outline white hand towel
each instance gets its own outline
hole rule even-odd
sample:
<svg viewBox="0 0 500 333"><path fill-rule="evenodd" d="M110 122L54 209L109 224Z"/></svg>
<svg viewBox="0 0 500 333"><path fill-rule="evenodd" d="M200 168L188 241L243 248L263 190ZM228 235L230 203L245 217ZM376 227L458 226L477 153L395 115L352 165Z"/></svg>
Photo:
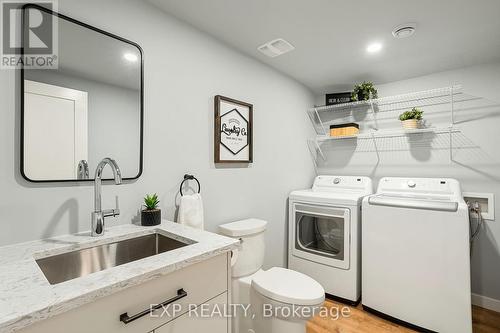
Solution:
<svg viewBox="0 0 500 333"><path fill-rule="evenodd" d="M187 225L195 228L203 230L204 226L203 201L200 194L196 193L197 194L185 195L181 196L180 201L178 216L177 222L181 224Z"/></svg>

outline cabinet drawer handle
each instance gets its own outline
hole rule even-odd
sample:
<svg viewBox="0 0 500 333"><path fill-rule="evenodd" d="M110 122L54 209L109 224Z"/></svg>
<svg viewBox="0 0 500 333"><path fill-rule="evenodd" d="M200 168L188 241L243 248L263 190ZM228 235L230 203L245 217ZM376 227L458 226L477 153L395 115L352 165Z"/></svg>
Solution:
<svg viewBox="0 0 500 333"><path fill-rule="evenodd" d="M186 291L185 292L182 288L177 291L177 296L171 298L161 303L154 306L152 306L148 309L129 317L127 312L120 315L120 321L126 324L127 324L138 319L151 313L167 305L185 297L188 295Z"/></svg>

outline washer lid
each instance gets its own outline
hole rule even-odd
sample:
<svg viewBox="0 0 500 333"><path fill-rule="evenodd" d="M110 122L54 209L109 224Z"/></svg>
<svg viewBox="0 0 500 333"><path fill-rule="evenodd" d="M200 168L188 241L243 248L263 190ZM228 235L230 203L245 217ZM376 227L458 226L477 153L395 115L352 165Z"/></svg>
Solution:
<svg viewBox="0 0 500 333"><path fill-rule="evenodd" d="M266 229L267 221L262 220L253 218L250 219L242 220L221 225L219 225L219 229L221 233L227 236L232 237L238 237L245 236L262 232Z"/></svg>
<svg viewBox="0 0 500 333"><path fill-rule="evenodd" d="M316 281L310 277L302 273L287 269L278 267L274 267L257 275L252 281L252 287L261 294L273 300L284 303L299 305L319 305L325 300L325 292L322 286Z"/></svg>

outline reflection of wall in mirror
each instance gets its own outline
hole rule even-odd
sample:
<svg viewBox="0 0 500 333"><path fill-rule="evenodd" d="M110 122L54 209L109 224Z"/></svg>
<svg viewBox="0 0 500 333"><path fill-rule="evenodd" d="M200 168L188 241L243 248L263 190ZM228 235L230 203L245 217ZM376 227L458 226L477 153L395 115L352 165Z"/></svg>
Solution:
<svg viewBox="0 0 500 333"><path fill-rule="evenodd" d="M91 180L98 162L105 157L113 157L119 165L125 178L134 177L139 173L140 142L140 91L111 85L44 70L45 71L31 71L26 74L27 78L65 87L87 91L88 95L88 161ZM112 178L111 171L106 169L104 173L104 178Z"/></svg>

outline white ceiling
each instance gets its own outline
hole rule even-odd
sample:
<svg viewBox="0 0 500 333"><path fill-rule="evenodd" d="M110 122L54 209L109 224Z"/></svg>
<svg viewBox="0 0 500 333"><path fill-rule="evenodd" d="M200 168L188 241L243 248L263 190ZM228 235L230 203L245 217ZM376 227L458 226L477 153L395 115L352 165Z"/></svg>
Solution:
<svg viewBox="0 0 500 333"><path fill-rule="evenodd" d="M303 83L317 93L350 89L355 82L371 80L379 84L500 59L500 0L360 0L356 1L336 0L148 0L153 5L210 34L248 55L254 57ZM268 58L257 51L257 46L276 38L284 38L295 46L296 50L275 58ZM414 22L418 24L416 34L410 38L397 40L390 34L394 27L405 22ZM380 41L384 46L380 53L368 55L364 49L372 41Z"/></svg>

